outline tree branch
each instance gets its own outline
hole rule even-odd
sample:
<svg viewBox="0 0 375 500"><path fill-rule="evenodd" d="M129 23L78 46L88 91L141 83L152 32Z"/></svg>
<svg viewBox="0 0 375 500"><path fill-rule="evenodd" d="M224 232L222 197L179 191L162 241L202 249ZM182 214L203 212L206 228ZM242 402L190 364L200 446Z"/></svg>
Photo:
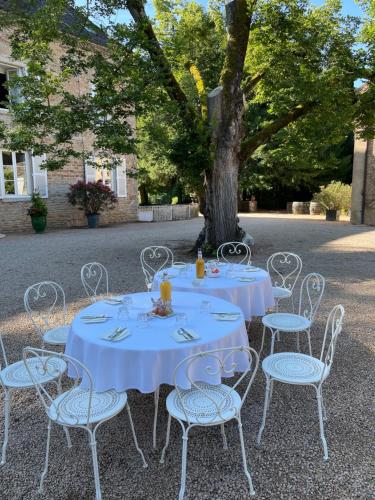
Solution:
<svg viewBox="0 0 375 500"><path fill-rule="evenodd" d="M241 163L242 162L246 161L254 152L258 147L268 142L269 139L279 131L307 114L315 108L319 104L315 101L298 105L292 110L278 118L273 122L267 125L253 136L244 140L241 147L240 156Z"/></svg>
<svg viewBox="0 0 375 500"><path fill-rule="evenodd" d="M247 0L232 0L225 5L228 35L228 39L225 58L221 76L220 82L223 87L223 94L226 101L226 110L232 98L239 97L242 78L244 65L248 44L252 13L255 6L256 0L253 1L250 9Z"/></svg>
<svg viewBox="0 0 375 500"><path fill-rule="evenodd" d="M244 90L245 95L249 95L257 84L262 79L266 72L267 71L263 70L256 73L252 76L246 79L243 85L242 86L243 92Z"/></svg>
<svg viewBox="0 0 375 500"><path fill-rule="evenodd" d="M196 122L196 114L190 105L186 96L177 81L173 73L170 65L161 47L154 31L151 23L146 14L142 0L127 0L127 7L134 20L145 36L148 42L147 49L154 64L159 68L164 87L171 100L175 101L178 105L180 116L185 123L190 126Z"/></svg>
<svg viewBox="0 0 375 500"><path fill-rule="evenodd" d="M200 110L203 120L206 121L208 116L207 103L207 93L203 79L199 70L195 64L188 62L186 66L193 78L195 83L200 102Z"/></svg>

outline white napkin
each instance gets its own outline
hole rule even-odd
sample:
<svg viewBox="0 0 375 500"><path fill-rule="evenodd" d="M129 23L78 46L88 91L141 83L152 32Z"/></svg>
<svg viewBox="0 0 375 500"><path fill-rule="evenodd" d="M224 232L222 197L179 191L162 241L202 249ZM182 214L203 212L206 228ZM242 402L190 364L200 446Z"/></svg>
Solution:
<svg viewBox="0 0 375 500"><path fill-rule="evenodd" d="M175 341L178 342L188 342L199 339L201 337L192 330L188 328L183 328L183 330L184 330L190 334L193 338L191 339L186 338L188 337L187 334L185 339L185 336L183 334L179 333L180 328L179 330L179 328L173 332L172 335Z"/></svg>
<svg viewBox="0 0 375 500"><path fill-rule="evenodd" d="M123 303L122 299L118 299L113 297L114 298L109 298L105 300L105 303L113 305L121 305Z"/></svg>
<svg viewBox="0 0 375 500"><path fill-rule="evenodd" d="M128 328L127 327L124 331L113 338L110 338L114 335L115 331L114 330L109 332L100 338L110 341L115 342L122 340L127 337L131 335L131 334Z"/></svg>
<svg viewBox="0 0 375 500"><path fill-rule="evenodd" d="M240 318L240 314L238 313L213 313L215 319L219 321L236 321Z"/></svg>
<svg viewBox="0 0 375 500"><path fill-rule="evenodd" d="M238 277L237 279L242 282L255 282L256 280L256 278L246 277Z"/></svg>
<svg viewBox="0 0 375 500"><path fill-rule="evenodd" d="M105 318L99 318L85 319L82 321L86 324L90 324L101 323L108 321L109 318L107 317Z"/></svg>
<svg viewBox="0 0 375 500"><path fill-rule="evenodd" d="M244 271L247 272L256 272L261 270L262 269L252 266L248 266L250 267L246 267Z"/></svg>

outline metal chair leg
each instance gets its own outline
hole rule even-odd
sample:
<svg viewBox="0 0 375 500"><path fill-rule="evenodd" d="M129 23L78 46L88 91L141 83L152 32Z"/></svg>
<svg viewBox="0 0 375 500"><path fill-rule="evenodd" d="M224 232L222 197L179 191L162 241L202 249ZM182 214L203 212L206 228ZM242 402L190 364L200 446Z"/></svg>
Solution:
<svg viewBox="0 0 375 500"><path fill-rule="evenodd" d="M275 337L278 332L279 331L275 330L277 331L271 330L272 334L271 345L271 349L270 354L273 354L274 352Z"/></svg>
<svg viewBox="0 0 375 500"><path fill-rule="evenodd" d="M157 426L158 414L158 410L159 398L160 388L158 387L154 394L154 403L155 407L154 414L153 433L153 448L156 449L157 447Z"/></svg>
<svg viewBox="0 0 375 500"><path fill-rule="evenodd" d="M6 389L4 391L4 440L2 450L2 456L1 463L0 465L4 465L6 462L6 453L8 444L9 436L10 415L11 397L11 391Z"/></svg>
<svg viewBox="0 0 375 500"><path fill-rule="evenodd" d="M51 431L52 423L50 419L48 423L47 438L46 450L45 463L44 468L41 475L39 488L39 492L42 493L44 480L46 476L48 471L49 459L50 439L51 435Z"/></svg>
<svg viewBox="0 0 375 500"><path fill-rule="evenodd" d="M263 326L263 331L261 345L259 352L259 357L260 357L263 350L265 337L266 327L267 326Z"/></svg>
<svg viewBox="0 0 375 500"><path fill-rule="evenodd" d="M221 424L221 431L223 442L223 449L226 450L228 449L227 440L225 431L225 427L224 424Z"/></svg>
<svg viewBox="0 0 375 500"><path fill-rule="evenodd" d="M310 329L306 331L308 340L309 348L309 353L311 357L312 355L312 349L311 342Z"/></svg>
<svg viewBox="0 0 375 500"><path fill-rule="evenodd" d="M269 410L271 401L272 401L273 389L274 381L275 380L271 379L270 384L270 390L269 394L267 410Z"/></svg>
<svg viewBox="0 0 375 500"><path fill-rule="evenodd" d="M171 416L172 415L168 414L167 432L166 436L166 440L164 448L163 448L160 460L160 463L164 464L165 454L167 449L169 445L170 435L171 420Z"/></svg>
<svg viewBox="0 0 375 500"><path fill-rule="evenodd" d="M97 449L95 435L90 430L90 446L92 451L92 455L93 467L95 484L96 496L96 500L101 500L102 496L101 495L101 489L100 484L99 471L97 455Z"/></svg>
<svg viewBox="0 0 375 500"><path fill-rule="evenodd" d="M68 428L65 426L64 425L63 429L65 433L67 441L67 445L69 449L70 447L71 449L72 445L70 437L70 434Z"/></svg>
<svg viewBox="0 0 375 500"><path fill-rule="evenodd" d="M265 398L264 403L264 407L262 421L261 426L258 433L257 440L257 444L259 445L260 443L262 434L265 426L267 410L268 408L268 404L270 389L270 380L267 376L266 383Z"/></svg>
<svg viewBox="0 0 375 500"><path fill-rule="evenodd" d="M179 500L183 500L185 491L186 481L187 458L188 440L188 430L185 430L182 439L183 440L182 455L181 481L180 489L179 494Z"/></svg>
<svg viewBox="0 0 375 500"><path fill-rule="evenodd" d="M238 427L240 439L241 447L241 451L242 455L244 472L247 478L248 482L250 495L255 495L255 492L253 486L252 479L250 473L248 469L247 462L245 447L244 442L242 427L242 423L240 419L238 421Z"/></svg>
<svg viewBox="0 0 375 500"><path fill-rule="evenodd" d="M324 460L328 460L328 448L327 443L324 432L323 414L322 407L322 397L321 393L319 389L317 389L317 393L318 411L319 415L320 435L323 447L324 454L323 458Z"/></svg>
<svg viewBox="0 0 375 500"><path fill-rule="evenodd" d="M127 403L126 407L127 409L128 414L131 428L133 436L134 443L137 450L141 456L143 463L143 467L147 469L148 465L145 459L143 452L139 446L138 444L137 437L135 431L131 413L129 404Z"/></svg>

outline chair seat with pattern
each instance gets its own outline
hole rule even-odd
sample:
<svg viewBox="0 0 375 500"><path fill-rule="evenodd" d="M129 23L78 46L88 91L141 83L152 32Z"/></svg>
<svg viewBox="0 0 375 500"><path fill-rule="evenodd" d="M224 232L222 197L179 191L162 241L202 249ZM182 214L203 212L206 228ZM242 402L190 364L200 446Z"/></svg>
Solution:
<svg viewBox="0 0 375 500"><path fill-rule="evenodd" d="M10 388L16 388L20 389L33 387L34 383L30 377L23 361L19 361L5 367L0 373L0 377L4 385ZM45 370L40 360L33 359L30 364L30 368L33 372L34 377L42 384L50 382L66 371L66 364L63 360L56 358L51 358L47 361L48 365L48 371Z"/></svg>
<svg viewBox="0 0 375 500"><path fill-rule="evenodd" d="M292 291L286 288L275 286L273 286L272 289L273 297L277 299L290 298L292 295Z"/></svg>
<svg viewBox="0 0 375 500"><path fill-rule="evenodd" d="M262 322L265 327L271 328L275 330L286 332L296 332L305 330L310 328L311 324L310 320L306 317L295 314L289 313L272 313L266 315L262 318Z"/></svg>
<svg viewBox="0 0 375 500"><path fill-rule="evenodd" d="M302 353L290 352L283 352L271 355L265 358L262 363L262 370L275 380L286 383L303 385L317 383L321 380L323 374L323 380L325 380L329 374L329 371L323 362L316 358Z"/></svg>
<svg viewBox="0 0 375 500"><path fill-rule="evenodd" d="M53 402L49 409L48 416L54 421L63 425L82 425L93 424L105 420L114 416L124 408L127 402L127 392L118 393L114 390L110 390L102 392L92 392L91 407L88 421L88 412L90 391L77 387L70 391L66 392L57 397Z"/></svg>
<svg viewBox="0 0 375 500"><path fill-rule="evenodd" d="M206 425L216 425L231 419L237 414L241 407L241 399L238 393L227 386L223 384L213 385L202 382L196 382L198 388L194 388L186 390L180 390L180 398L174 389L167 397L166 404L168 412L174 417L183 421L187 421L187 416L192 424ZM221 409L219 415L217 408Z"/></svg>
<svg viewBox="0 0 375 500"><path fill-rule="evenodd" d="M62 325L64 326L59 326L46 331L43 336L43 338L44 342L53 345L65 345L67 341L68 333L69 335L70 325Z"/></svg>

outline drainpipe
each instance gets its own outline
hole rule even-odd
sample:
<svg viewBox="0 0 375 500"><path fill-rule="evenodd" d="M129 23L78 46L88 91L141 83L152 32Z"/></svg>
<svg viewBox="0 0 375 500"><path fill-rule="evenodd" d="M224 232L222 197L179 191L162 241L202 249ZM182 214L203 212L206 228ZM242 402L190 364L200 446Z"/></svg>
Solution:
<svg viewBox="0 0 375 500"><path fill-rule="evenodd" d="M368 149L369 141L366 142L365 157L364 169L363 188L362 202L361 213L361 224L364 224L365 218L366 198L367 179L368 163Z"/></svg>

